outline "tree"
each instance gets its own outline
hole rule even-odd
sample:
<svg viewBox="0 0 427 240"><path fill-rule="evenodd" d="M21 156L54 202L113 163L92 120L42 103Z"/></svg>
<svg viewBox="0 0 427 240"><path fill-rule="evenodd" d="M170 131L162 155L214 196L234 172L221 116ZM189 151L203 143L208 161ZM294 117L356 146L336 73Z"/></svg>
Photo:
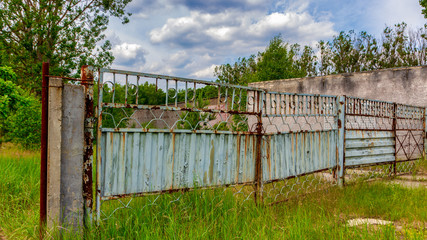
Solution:
<svg viewBox="0 0 427 240"><path fill-rule="evenodd" d="M259 52L256 57L253 55L248 58L240 58L233 64L224 64L215 68L215 74L220 82L235 84L246 85L251 82L260 81L283 79L289 78L302 77L307 75L307 68L311 68L309 63L296 62L296 57L299 50L299 45L290 45L284 42L279 34L272 39L264 52ZM310 54L312 54L308 48L305 57L307 58L311 58Z"/></svg>
<svg viewBox="0 0 427 240"><path fill-rule="evenodd" d="M302 53L296 61L299 71L306 76L315 76L317 73L316 66L317 68L317 58L314 54L314 51L312 47L308 46L304 46L304 49Z"/></svg>
<svg viewBox="0 0 427 240"><path fill-rule="evenodd" d="M324 42L326 41L320 40L317 46L319 50L320 54L320 57L318 67L319 65L318 71L318 75L324 76L327 75L331 74L333 70L331 69L333 68L331 59L332 57L331 46L329 42Z"/></svg>
<svg viewBox="0 0 427 240"><path fill-rule="evenodd" d="M321 76L339 73L347 73L406 66L415 66L427 64L427 24L417 30L409 29L404 22L391 27L385 27L382 38L378 40L373 36L364 31L357 34L352 30L347 32L343 31L330 41L319 41L315 50L308 46L304 46L302 53L298 44L285 43L279 35L272 39L264 52L258 52L256 59L254 55L249 58L240 58L233 64L225 64L215 68L215 74L221 82L245 85L251 82L314 76Z"/></svg>
<svg viewBox="0 0 427 240"><path fill-rule="evenodd" d="M299 69L295 60L296 52L299 51L299 45L293 45L289 46L289 44L284 42L280 35L275 37L270 41L269 45L264 52L258 53L258 58L256 76L257 81L262 81L283 79L301 77L306 75Z"/></svg>
<svg viewBox="0 0 427 240"><path fill-rule="evenodd" d="M32 1L26 0L1 0L0 5L0 54L2 55L0 64L12 66L19 77L16 83L40 94L40 75L42 62L50 62L52 75L70 75L82 65L105 66L111 64L114 59L110 51L111 45L107 40L101 45L96 45L105 39L104 31L107 27L110 16L119 17L123 23L127 23L129 14L125 13L124 8L132 0L36 0Z"/></svg>
<svg viewBox="0 0 427 240"><path fill-rule="evenodd" d="M423 7L422 12L422 13L426 19L427 17L427 0L419 0L420 5Z"/></svg>
<svg viewBox="0 0 427 240"><path fill-rule="evenodd" d="M253 81L254 75L256 71L256 62L255 55L253 55L248 58L240 58L232 65L228 63L215 67L214 73L218 78L218 82L225 83L241 85L247 85L248 83Z"/></svg>
<svg viewBox="0 0 427 240"><path fill-rule="evenodd" d="M0 143L7 141L12 141L21 145L26 148L38 148L40 141L40 134L41 110L39 101L32 95L27 93L14 83L12 81L16 80L16 75L9 67L0 67Z"/></svg>

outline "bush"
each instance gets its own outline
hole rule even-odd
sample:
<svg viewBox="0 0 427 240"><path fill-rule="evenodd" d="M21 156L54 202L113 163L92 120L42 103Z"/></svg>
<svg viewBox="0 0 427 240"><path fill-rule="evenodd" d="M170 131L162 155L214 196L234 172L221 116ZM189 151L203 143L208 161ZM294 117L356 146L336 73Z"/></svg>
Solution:
<svg viewBox="0 0 427 240"><path fill-rule="evenodd" d="M12 141L21 145L27 149L35 149L40 147L41 131L41 105L38 101L34 99L30 99L25 106L21 105L16 112L7 119L7 125L9 128L8 136L10 137Z"/></svg>
<svg viewBox="0 0 427 240"><path fill-rule="evenodd" d="M9 67L0 67L0 143L10 141L17 143L28 149L33 149L40 146L40 137L41 131L40 127L41 121L41 108L39 100L34 96L26 92L14 83L12 82L16 80L16 75Z"/></svg>

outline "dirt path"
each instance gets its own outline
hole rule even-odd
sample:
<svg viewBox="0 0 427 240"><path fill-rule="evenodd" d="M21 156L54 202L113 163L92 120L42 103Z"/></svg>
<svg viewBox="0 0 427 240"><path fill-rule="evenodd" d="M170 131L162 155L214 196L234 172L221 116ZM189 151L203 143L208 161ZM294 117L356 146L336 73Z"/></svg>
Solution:
<svg viewBox="0 0 427 240"><path fill-rule="evenodd" d="M398 176L393 180L389 181L389 183L394 184L398 184L405 187L413 188L422 187L427 188L427 174L421 173L422 174L413 175L409 175L409 174Z"/></svg>

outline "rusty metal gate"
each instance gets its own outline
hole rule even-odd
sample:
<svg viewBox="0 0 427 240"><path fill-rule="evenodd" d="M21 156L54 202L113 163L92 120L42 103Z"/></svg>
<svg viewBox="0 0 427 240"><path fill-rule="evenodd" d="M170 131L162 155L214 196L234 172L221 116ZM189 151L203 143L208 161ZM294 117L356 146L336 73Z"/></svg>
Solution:
<svg viewBox="0 0 427 240"><path fill-rule="evenodd" d="M98 124L97 191L97 209L98 219L101 218L101 201L134 196L178 191L194 188L209 188L227 185L243 185L256 183L260 173L255 166L261 163L256 160L260 153L259 127L256 120L251 125L249 119L260 119L260 114L262 91L254 88L150 74L101 69L99 83ZM161 99L160 102L150 103L154 99Z"/></svg>
<svg viewBox="0 0 427 240"><path fill-rule="evenodd" d="M425 156L425 108L351 97L271 92L261 89L185 78L109 69L100 69L98 87L97 165L96 205L98 221L112 215L101 210L104 201L116 199L133 199L133 197L176 192L183 192L197 188L219 188L230 189L235 196L244 196L243 200L254 198L256 202L271 204L286 200L299 194L316 191L335 184L343 184L345 173L350 176L353 172L345 171L360 167L378 165L391 166L389 173L396 173L400 162L410 162ZM130 202L121 204L120 208L127 208Z"/></svg>
<svg viewBox="0 0 427 240"><path fill-rule="evenodd" d="M409 168L409 165L414 164L414 160L418 160L425 157L424 141L425 129L425 108L418 107L382 101L371 100L352 97L346 97L345 165L346 168L360 168L365 166L380 165L385 165L385 174L390 175L395 175L399 172L408 172L400 168ZM363 172L366 174L375 174L380 168Z"/></svg>

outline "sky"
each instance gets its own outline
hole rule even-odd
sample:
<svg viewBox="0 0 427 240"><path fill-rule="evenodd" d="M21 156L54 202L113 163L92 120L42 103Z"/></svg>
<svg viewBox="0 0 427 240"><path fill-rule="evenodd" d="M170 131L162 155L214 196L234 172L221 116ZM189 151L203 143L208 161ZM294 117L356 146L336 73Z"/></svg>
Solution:
<svg viewBox="0 0 427 240"><path fill-rule="evenodd" d="M208 80L215 80L214 67L227 63L233 63L240 57L246 57L264 50L272 38L280 34L286 42L314 46L320 40L330 40L341 31L355 30L356 32L365 31L379 38L384 28L402 22L413 28L420 28L427 22L423 17L418 0L273 0L137 0L133 0L125 9L132 14L129 24L122 25L120 20L112 17L106 33L107 39L111 41L113 53L115 57L112 68Z"/></svg>

